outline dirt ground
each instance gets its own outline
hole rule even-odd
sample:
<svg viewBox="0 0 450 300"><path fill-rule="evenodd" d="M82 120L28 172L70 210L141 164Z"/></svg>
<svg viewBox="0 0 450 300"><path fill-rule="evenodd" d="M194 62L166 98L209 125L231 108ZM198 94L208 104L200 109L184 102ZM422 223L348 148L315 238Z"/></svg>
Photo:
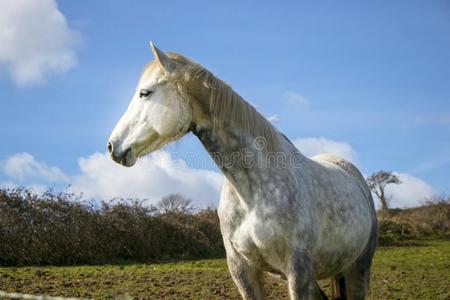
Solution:
<svg viewBox="0 0 450 300"><path fill-rule="evenodd" d="M0 290L12 292L57 296L105 299L240 299L237 291L228 273L225 260L218 259L159 264L127 264L91 266L0 268ZM450 241L430 241L418 246L398 247L380 247L376 254L372 276L370 299L450 299ZM285 283L268 276L265 287L268 299L288 299ZM330 281L322 281L321 285L329 295Z"/></svg>

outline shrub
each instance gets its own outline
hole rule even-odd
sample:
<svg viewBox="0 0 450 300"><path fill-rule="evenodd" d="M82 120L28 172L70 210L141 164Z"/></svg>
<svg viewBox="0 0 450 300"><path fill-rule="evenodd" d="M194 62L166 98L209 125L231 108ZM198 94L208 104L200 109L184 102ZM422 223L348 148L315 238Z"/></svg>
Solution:
<svg viewBox="0 0 450 300"><path fill-rule="evenodd" d="M178 195L170 195L156 207L145 205L145 201L131 200L118 200L113 203L97 202L84 202L73 194L47 192L39 196L22 187L14 189L0 189L0 265L9 266L53 264L58 265L112 263L125 260L138 261L156 261L221 257L225 255L217 212L212 208L194 211L190 200ZM429 202L422 207L379 211L378 216L380 232L379 237L379 245L393 245L423 238L450 238L450 199L441 197Z"/></svg>
<svg viewBox="0 0 450 300"><path fill-rule="evenodd" d="M425 205L419 207L404 209L393 209L378 211L378 216L380 236L379 241L380 245L391 245L401 241L419 239L441 238L446 239L450 238L450 198L436 197L427 201Z"/></svg>
<svg viewBox="0 0 450 300"><path fill-rule="evenodd" d="M159 212L153 207L145 206L142 201L128 200L121 200L114 204L101 203L97 205L93 202L83 202L74 195L70 194L48 192L38 196L23 188L0 190L0 265L16 266L23 265L41 265L45 264L62 265L114 262L123 260L144 261L151 261L181 259L193 259L222 256L224 252L216 211L211 209L202 210L197 212Z"/></svg>

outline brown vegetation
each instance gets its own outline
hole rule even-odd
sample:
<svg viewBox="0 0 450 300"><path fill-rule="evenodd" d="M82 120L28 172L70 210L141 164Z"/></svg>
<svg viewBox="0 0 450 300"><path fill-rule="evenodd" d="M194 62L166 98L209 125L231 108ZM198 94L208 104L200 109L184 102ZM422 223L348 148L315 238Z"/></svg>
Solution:
<svg viewBox="0 0 450 300"><path fill-rule="evenodd" d="M23 188L0 190L0 265L9 266L32 265L60 265L89 264L126 261L141 261L145 262L220 257L225 256L217 213L214 209L194 210L190 200L178 195L169 195L156 206L145 205L145 201L131 200L119 200L114 203L84 202L72 194L57 194L49 192L38 196ZM380 228L380 245L394 245L406 241L424 238L450 238L450 199L439 198L421 207L416 208L383 210L378 213Z"/></svg>
<svg viewBox="0 0 450 300"><path fill-rule="evenodd" d="M25 189L0 190L0 265L65 265L91 263L116 262L121 260L150 261L180 259L190 259L223 256L224 252L218 222L217 213L211 209L206 209L193 213L178 211L169 211L161 212L153 206L145 206L141 201L129 200L121 200L114 204L101 203L96 205L91 202L86 204L72 194L56 194L49 192L38 196Z"/></svg>
<svg viewBox="0 0 450 300"><path fill-rule="evenodd" d="M381 245L392 245L404 241L430 238L445 239L450 239L450 197L436 197L431 199L424 205L419 207L404 209L396 209L380 210L377 214L379 222L380 234L379 241Z"/></svg>

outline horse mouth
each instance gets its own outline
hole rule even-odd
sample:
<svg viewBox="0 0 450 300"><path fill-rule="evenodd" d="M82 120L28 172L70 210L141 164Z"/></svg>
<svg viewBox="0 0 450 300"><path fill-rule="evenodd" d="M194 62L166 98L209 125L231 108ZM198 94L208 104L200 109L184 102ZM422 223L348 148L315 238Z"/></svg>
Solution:
<svg viewBox="0 0 450 300"><path fill-rule="evenodd" d="M136 159L134 155L133 156L133 151L131 147L127 149L119 155L118 156L112 155L111 155L113 160L117 163L118 163L126 167L130 167L134 165L136 163Z"/></svg>
<svg viewBox="0 0 450 300"><path fill-rule="evenodd" d="M133 143L125 150L118 153L113 152L113 144L108 143L108 150L110 153L112 159L117 163L123 166L128 167L132 167L136 162L138 158L144 156L157 150L161 148L165 144L164 140L160 139L160 135L155 131L149 137L141 141L137 141Z"/></svg>

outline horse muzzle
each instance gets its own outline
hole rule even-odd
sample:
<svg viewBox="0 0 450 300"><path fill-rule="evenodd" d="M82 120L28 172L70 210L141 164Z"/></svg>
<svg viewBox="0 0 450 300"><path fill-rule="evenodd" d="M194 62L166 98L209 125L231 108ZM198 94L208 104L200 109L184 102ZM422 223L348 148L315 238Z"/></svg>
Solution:
<svg viewBox="0 0 450 300"><path fill-rule="evenodd" d="M133 154L133 149L130 147L120 152L116 150L115 149L113 142L109 141L107 145L107 148L110 155L112 159L113 160L117 163L122 165L126 167L130 167L134 165L136 162L136 158Z"/></svg>

